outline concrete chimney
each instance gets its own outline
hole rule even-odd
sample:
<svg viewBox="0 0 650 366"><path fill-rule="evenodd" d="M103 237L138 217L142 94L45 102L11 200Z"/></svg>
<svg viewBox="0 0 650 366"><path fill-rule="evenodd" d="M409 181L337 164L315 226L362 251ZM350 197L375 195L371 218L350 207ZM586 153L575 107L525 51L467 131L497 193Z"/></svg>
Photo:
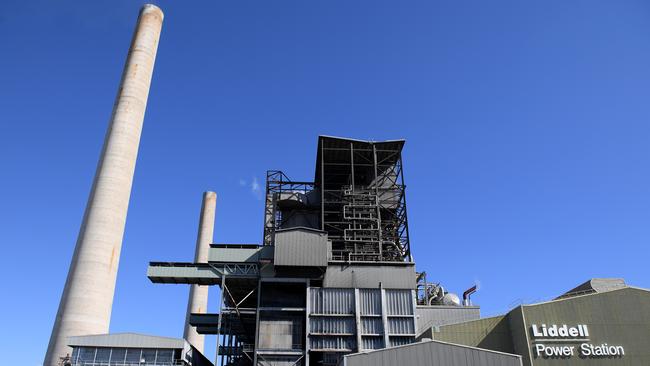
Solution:
<svg viewBox="0 0 650 366"><path fill-rule="evenodd" d="M163 20L163 11L154 5L144 5L141 9L128 55L96 172L53 328L44 362L44 366L57 366L61 358L72 352L66 343L69 336L108 333L119 260L134 171L152 74Z"/></svg>
<svg viewBox="0 0 650 366"><path fill-rule="evenodd" d="M204 192L203 196L196 246L194 263L207 263L210 244L212 243L213 239L216 205L217 196L215 192ZM197 333L195 328L189 324L189 318L192 313L206 313L208 302L208 286L195 285L191 285L190 289L184 333L184 338L198 350L204 354L204 348L205 336Z"/></svg>

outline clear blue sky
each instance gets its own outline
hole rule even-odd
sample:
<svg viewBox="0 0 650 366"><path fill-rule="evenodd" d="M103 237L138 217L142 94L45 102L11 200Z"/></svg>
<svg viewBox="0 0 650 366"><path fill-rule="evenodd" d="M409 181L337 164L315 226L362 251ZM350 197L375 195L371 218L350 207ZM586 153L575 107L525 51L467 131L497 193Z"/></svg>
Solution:
<svg viewBox="0 0 650 366"><path fill-rule="evenodd" d="M140 148L119 273L111 327L113 332L130 331L181 337L188 288L178 285L152 285L144 275L150 260L189 261L193 255L201 193L209 189L219 192L215 241L257 243L261 241L263 204L251 185L262 182L266 169L281 169L294 179L312 179L318 133L374 140L406 138L404 158L411 237L418 268L457 293L480 280L481 290L474 298L485 315L496 315L519 303L548 299L591 277L620 276L635 286L650 287L649 250L650 232L650 4L645 1L338 1L294 1L160 1L166 15ZM0 239L3 249L0 347L3 355L19 355L26 366L42 362L103 139L140 1L83 2L7 0L0 2Z"/></svg>

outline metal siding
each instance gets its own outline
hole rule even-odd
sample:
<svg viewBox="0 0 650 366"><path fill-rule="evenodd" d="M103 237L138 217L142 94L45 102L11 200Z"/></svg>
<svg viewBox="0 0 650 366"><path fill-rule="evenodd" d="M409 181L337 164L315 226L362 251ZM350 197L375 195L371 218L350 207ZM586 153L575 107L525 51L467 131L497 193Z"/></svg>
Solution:
<svg viewBox="0 0 650 366"><path fill-rule="evenodd" d="M311 288L310 293L310 298L311 314L354 314L354 289L326 288Z"/></svg>
<svg viewBox="0 0 650 366"><path fill-rule="evenodd" d="M260 252L263 247L255 248L234 248L210 247L208 255L208 262L230 262L234 263L245 262L258 262L260 257Z"/></svg>
<svg viewBox="0 0 650 366"><path fill-rule="evenodd" d="M414 265L390 265L372 266L348 264L342 265L334 264L330 264L327 269L323 283L323 287L329 287L371 289L376 289L380 287L387 289L413 289L415 286L415 274Z"/></svg>
<svg viewBox="0 0 650 366"><path fill-rule="evenodd" d="M440 326L476 320L480 318L480 309L477 307L451 306L419 306L416 308L417 320L417 334L419 335L433 326Z"/></svg>
<svg viewBox="0 0 650 366"><path fill-rule="evenodd" d="M486 350L433 341L427 341L399 347L391 348L359 354L347 355L345 361L346 366L420 366L424 365L437 366L487 366L491 365L508 366L521 366L521 358L515 355L493 352Z"/></svg>
<svg viewBox="0 0 650 366"><path fill-rule="evenodd" d="M118 333L114 334L105 334L99 335L77 336L69 337L68 345L73 346L96 347L137 348L175 349L183 349L185 346L185 341L180 339L146 335L134 333Z"/></svg>
<svg viewBox="0 0 650 366"><path fill-rule="evenodd" d="M310 350L340 350L351 351L356 349L356 343L354 338L349 336L311 336L310 339Z"/></svg>
<svg viewBox="0 0 650 366"><path fill-rule="evenodd" d="M604 343L623 346L625 353L624 357L590 358L584 359L576 356L563 360L548 358L537 358L532 362L536 366L552 366L559 365L561 360L563 365L582 365L589 364L599 365L603 364L612 365L650 365L650 291L636 288L624 288L622 289L569 298L521 307L522 313L519 332L529 334L531 324L565 324L569 325L586 324L589 331L590 344L599 345ZM530 351L530 343L526 344L524 334L520 336L523 348Z"/></svg>
<svg viewBox="0 0 650 366"><path fill-rule="evenodd" d="M379 289L359 289L360 299L361 315L381 315L381 297Z"/></svg>
<svg viewBox="0 0 650 366"><path fill-rule="evenodd" d="M441 326L438 331L432 334L434 339L441 341L476 347L484 348L509 353L516 353L512 343L512 337L508 318L505 316L498 316L456 324Z"/></svg>
<svg viewBox="0 0 650 366"><path fill-rule="evenodd" d="M414 337L400 336L391 336L389 339L390 344L388 345L391 347L401 346L410 344L414 343Z"/></svg>
<svg viewBox="0 0 650 366"><path fill-rule="evenodd" d="M388 317L388 324L389 334L393 335L398 334L411 335L415 333L414 325L413 322L413 318L394 318Z"/></svg>
<svg viewBox="0 0 650 366"><path fill-rule="evenodd" d="M383 339L382 337L370 336L365 336L363 337L362 338L362 348L365 350L371 350L384 348Z"/></svg>
<svg viewBox="0 0 650 366"><path fill-rule="evenodd" d="M328 248L327 235L324 233L300 229L276 232L275 237L275 249L274 264L277 266L318 266L323 267L327 266L328 254Z"/></svg>
<svg viewBox="0 0 650 366"><path fill-rule="evenodd" d="M394 315L413 315L413 301L411 297L411 290L386 290L387 313L389 316Z"/></svg>
<svg viewBox="0 0 650 366"><path fill-rule="evenodd" d="M362 317L361 322L362 334L366 334L377 335L383 334L383 328L382 319L379 317Z"/></svg>
<svg viewBox="0 0 650 366"><path fill-rule="evenodd" d="M354 318L350 317L310 317L310 332L313 333L336 334L355 334L355 322Z"/></svg>

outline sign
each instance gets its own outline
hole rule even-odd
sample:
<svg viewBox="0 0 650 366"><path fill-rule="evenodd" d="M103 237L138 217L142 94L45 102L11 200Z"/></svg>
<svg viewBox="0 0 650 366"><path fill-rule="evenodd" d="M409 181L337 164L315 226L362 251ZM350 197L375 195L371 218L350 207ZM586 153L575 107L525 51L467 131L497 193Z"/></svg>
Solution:
<svg viewBox="0 0 650 366"><path fill-rule="evenodd" d="M576 356L583 358L621 357L625 354L624 347L619 345L610 345L606 343L598 344L592 344L588 327L584 324L580 324L570 327L565 324L560 325L554 324L548 326L545 324L538 325L533 323L531 327L532 339L532 349L535 357L550 358L568 358Z"/></svg>

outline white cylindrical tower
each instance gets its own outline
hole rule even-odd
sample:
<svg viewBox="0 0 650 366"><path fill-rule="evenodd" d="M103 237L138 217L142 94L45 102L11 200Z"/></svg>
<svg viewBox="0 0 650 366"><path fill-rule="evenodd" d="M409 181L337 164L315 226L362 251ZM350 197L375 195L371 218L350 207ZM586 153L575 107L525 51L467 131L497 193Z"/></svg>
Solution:
<svg viewBox="0 0 650 366"><path fill-rule="evenodd" d="M142 127L163 19L163 11L154 5L144 5L141 9L128 55L99 161L58 310L44 362L44 366L57 366L61 357L72 352L67 343L67 337L108 332L125 223Z"/></svg>
<svg viewBox="0 0 650 366"><path fill-rule="evenodd" d="M216 205L217 196L215 192L204 192L203 197L196 245L194 263L207 263L210 245L213 239ZM195 285L191 285L190 289L184 333L184 338L198 350L203 354L204 348L205 336L197 333L195 328L189 324L189 318L191 313L206 313L208 302L208 286Z"/></svg>

